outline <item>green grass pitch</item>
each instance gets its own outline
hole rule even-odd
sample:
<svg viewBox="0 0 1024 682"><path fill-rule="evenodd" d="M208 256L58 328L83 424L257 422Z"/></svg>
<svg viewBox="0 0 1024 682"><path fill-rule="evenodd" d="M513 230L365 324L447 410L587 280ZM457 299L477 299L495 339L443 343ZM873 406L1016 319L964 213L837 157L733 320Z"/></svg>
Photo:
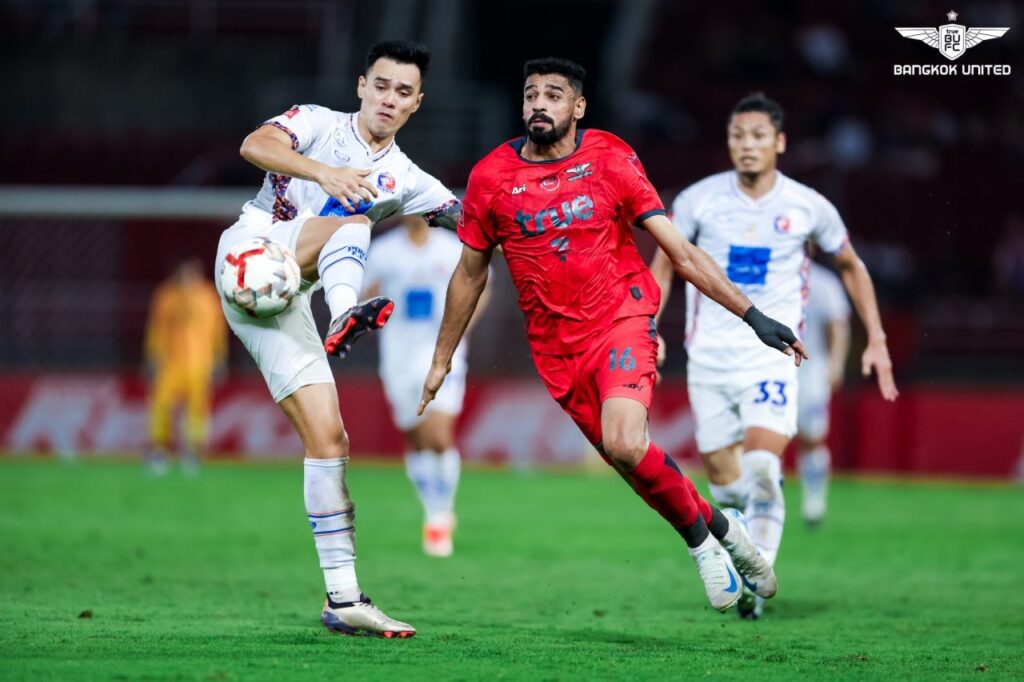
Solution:
<svg viewBox="0 0 1024 682"><path fill-rule="evenodd" d="M426 559L419 550L420 511L401 469L356 463L349 477L358 512L359 572L363 589L388 612L419 627L411 640L356 639L329 635L318 624L323 586L302 504L301 466L211 465L194 481L177 472L156 481L128 463L0 460L0 679L228 680L613 679L1024 679L1024 501L1019 487L838 481L825 527L812 534L799 523L797 486L790 485L790 518L779 561L780 592L763 621L751 624L710 610L682 541L616 477L582 473L524 474L471 470L463 475L455 556L448 560Z"/></svg>

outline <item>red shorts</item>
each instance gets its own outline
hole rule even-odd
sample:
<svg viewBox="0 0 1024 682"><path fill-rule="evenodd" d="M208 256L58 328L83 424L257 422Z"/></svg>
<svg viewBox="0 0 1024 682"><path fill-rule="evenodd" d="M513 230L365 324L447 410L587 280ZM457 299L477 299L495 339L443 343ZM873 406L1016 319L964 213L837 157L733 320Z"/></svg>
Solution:
<svg viewBox="0 0 1024 682"><path fill-rule="evenodd" d="M657 333L653 318L648 316L635 316L614 321L607 330L594 338L583 352L571 355L552 355L534 354L533 358L541 378L552 396L575 422L591 443L596 444L602 441L601 420L601 405L607 398L620 397L633 399L649 409L656 377Z"/></svg>

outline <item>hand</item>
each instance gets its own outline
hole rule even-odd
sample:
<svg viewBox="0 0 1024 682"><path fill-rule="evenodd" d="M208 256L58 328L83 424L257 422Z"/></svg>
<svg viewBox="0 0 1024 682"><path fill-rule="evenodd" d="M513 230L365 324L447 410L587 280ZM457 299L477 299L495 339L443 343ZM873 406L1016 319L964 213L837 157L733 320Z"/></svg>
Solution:
<svg viewBox="0 0 1024 682"><path fill-rule="evenodd" d="M432 365L432 366L425 380L423 390L421 401L417 411L417 416L422 416L427 406L434 398L441 387L446 376L450 371L450 366L444 366Z"/></svg>
<svg viewBox="0 0 1024 682"><path fill-rule="evenodd" d="M750 326L761 341L767 345L779 350L785 354L793 357L796 366L800 366L802 360L809 357L801 342L796 338L794 333L785 325L765 315L754 306L751 306L743 316L743 320Z"/></svg>
<svg viewBox="0 0 1024 682"><path fill-rule="evenodd" d="M666 358L666 345L664 340L660 333L657 336L657 343L656 366L659 367L663 366Z"/></svg>
<svg viewBox="0 0 1024 682"><path fill-rule="evenodd" d="M338 199L346 210L354 214L362 201L368 204L378 195L376 188L367 179L372 170L346 167L338 167L324 166L316 179L318 183L327 194Z"/></svg>
<svg viewBox="0 0 1024 682"><path fill-rule="evenodd" d="M888 401L893 401L898 397L899 393L896 387L892 370L892 365L884 339L869 342L862 356L862 372L864 377L869 377L873 369L877 375L877 381L879 389L884 399Z"/></svg>

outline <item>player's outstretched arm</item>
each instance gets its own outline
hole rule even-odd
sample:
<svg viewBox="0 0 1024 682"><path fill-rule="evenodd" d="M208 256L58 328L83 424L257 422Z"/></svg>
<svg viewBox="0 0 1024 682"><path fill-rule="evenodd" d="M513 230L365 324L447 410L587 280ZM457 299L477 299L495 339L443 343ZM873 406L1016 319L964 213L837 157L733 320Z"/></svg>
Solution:
<svg viewBox="0 0 1024 682"><path fill-rule="evenodd" d="M802 344L788 327L762 313L750 301L730 280L706 252L684 240L667 217L655 214L644 221L643 226L654 238L678 275L690 282L704 294L744 320L753 330L762 342L794 357L795 365L808 357Z"/></svg>
<svg viewBox="0 0 1024 682"><path fill-rule="evenodd" d="M450 280L446 296L445 309L430 370L425 380L421 402L417 414L422 415L426 407L435 397L451 367L451 360L465 332L487 283L492 251L478 251L464 245L461 258Z"/></svg>
<svg viewBox="0 0 1024 682"><path fill-rule="evenodd" d="M376 188L366 179L371 170L345 167L332 167L307 157L293 150L291 137L287 133L273 125L266 124L249 134L241 145L240 154L245 160L265 171L294 178L315 182L321 186L327 194L336 198L350 211L354 212L357 205L362 201L370 202L377 194Z"/></svg>
<svg viewBox="0 0 1024 682"><path fill-rule="evenodd" d="M873 370L876 374L879 390L885 399L891 401L896 399L899 393L894 380L892 365L886 342L886 337L881 321L874 287L868 270L851 245L847 242L836 256L835 263L841 278L859 316L867 331L868 339L867 346L862 356L862 372L865 377L870 376Z"/></svg>

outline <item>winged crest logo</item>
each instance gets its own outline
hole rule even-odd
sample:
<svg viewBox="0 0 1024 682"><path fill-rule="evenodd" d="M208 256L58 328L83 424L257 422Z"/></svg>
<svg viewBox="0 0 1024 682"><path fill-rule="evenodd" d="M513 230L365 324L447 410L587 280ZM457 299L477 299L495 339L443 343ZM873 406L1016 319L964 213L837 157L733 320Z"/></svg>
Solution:
<svg viewBox="0 0 1024 682"><path fill-rule="evenodd" d="M919 40L931 47L938 49L941 54L951 61L958 59L969 49L984 41L1001 37L1008 31L1010 27L979 27L969 28L956 23L951 23L936 27L896 27L896 31L906 38ZM950 22L955 22L958 16L956 12L951 10L946 16Z"/></svg>

